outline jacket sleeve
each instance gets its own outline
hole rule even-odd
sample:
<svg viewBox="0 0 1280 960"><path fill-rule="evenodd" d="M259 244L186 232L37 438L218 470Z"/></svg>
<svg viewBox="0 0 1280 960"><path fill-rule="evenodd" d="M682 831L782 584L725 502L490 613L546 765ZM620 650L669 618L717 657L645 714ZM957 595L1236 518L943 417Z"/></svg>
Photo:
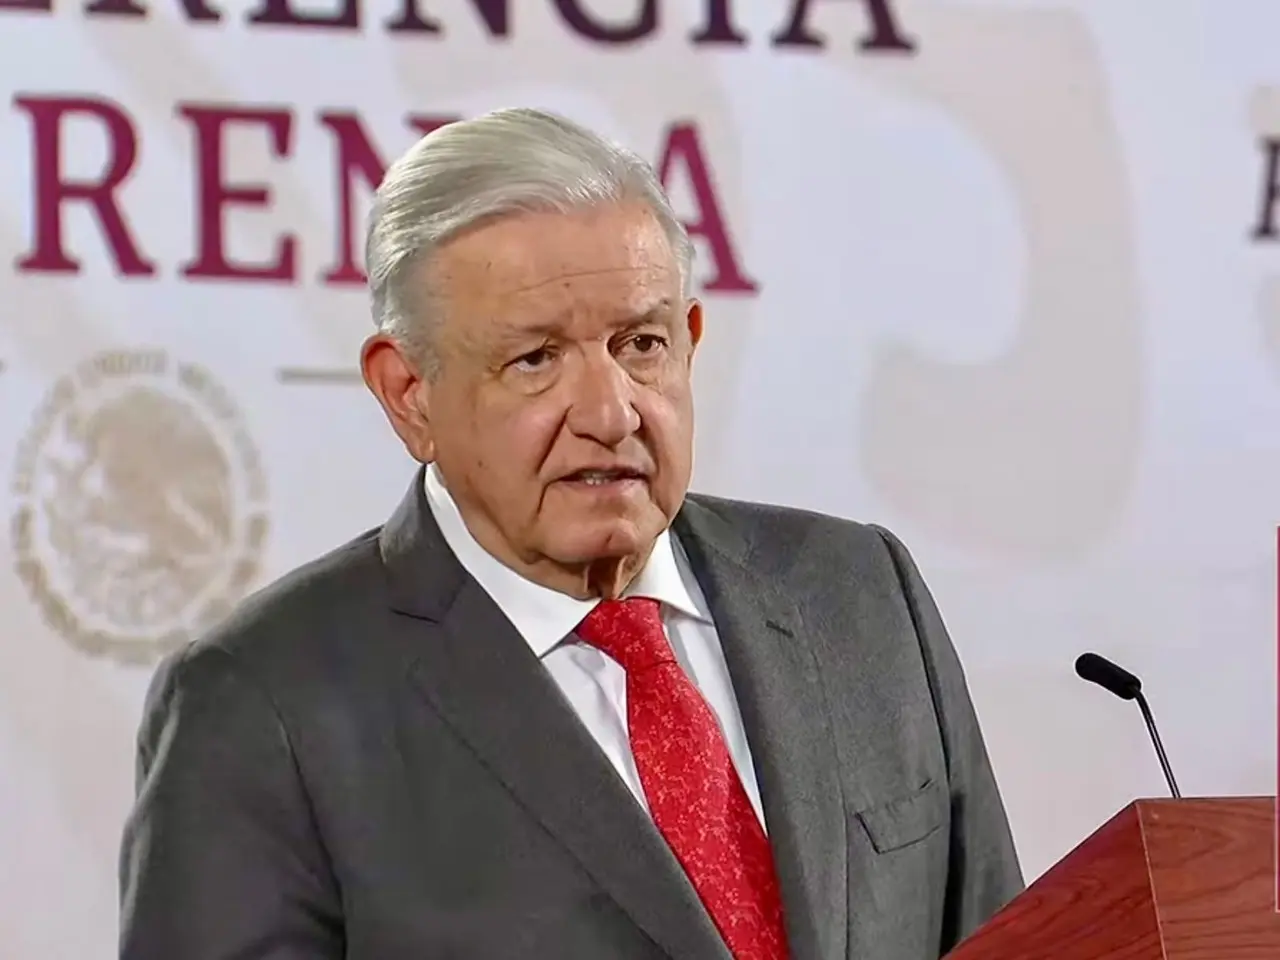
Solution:
<svg viewBox="0 0 1280 960"><path fill-rule="evenodd" d="M219 647L199 647L166 660L157 671L147 695L138 740L137 800L125 825L120 860L120 958L126 960L335 960L344 956L337 889L314 823L285 726L269 696L239 669L233 657Z"/></svg>
<svg viewBox="0 0 1280 960"><path fill-rule="evenodd" d="M906 547L890 532L876 527L893 560L916 628L946 754L951 800L951 846L942 929L941 955L947 953L1023 890L1025 885L1007 817L960 661L934 601Z"/></svg>

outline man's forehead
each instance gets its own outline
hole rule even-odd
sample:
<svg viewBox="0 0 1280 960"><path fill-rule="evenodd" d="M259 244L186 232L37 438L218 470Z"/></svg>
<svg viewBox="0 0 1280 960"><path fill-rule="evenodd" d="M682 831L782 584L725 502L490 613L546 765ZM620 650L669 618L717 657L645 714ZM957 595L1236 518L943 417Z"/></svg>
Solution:
<svg viewBox="0 0 1280 960"><path fill-rule="evenodd" d="M526 213L503 218L463 235L441 249L436 262L446 279L480 287L486 293L517 294L560 283L588 287L604 284L657 283L679 269L670 245L656 220L642 207L632 205L605 207L567 213Z"/></svg>

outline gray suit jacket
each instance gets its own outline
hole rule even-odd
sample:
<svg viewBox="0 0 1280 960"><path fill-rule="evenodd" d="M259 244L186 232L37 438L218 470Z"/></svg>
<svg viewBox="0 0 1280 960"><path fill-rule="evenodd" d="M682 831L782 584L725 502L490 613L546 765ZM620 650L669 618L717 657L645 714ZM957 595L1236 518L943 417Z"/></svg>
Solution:
<svg viewBox="0 0 1280 960"><path fill-rule="evenodd" d="M420 475L391 521L258 593L214 633L162 664L151 687L139 736L139 794L125 829L121 865L121 957L125 960L418 960L471 957L487 960L729 960L725 947L663 840L514 628L448 550L426 506ZM721 636L757 768L795 960L935 960L1018 892L1022 883L1009 830L958 659L922 580L903 546L883 529L792 510L690 496L675 525Z"/></svg>

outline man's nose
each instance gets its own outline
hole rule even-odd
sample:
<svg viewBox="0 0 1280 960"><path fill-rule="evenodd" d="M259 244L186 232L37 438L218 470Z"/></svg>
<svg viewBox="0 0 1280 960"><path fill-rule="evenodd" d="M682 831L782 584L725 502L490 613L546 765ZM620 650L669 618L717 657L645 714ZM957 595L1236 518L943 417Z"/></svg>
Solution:
<svg viewBox="0 0 1280 960"><path fill-rule="evenodd" d="M576 380L567 418L567 425L574 434L594 440L602 445L614 447L640 429L640 416L633 403L633 382L613 356L587 359Z"/></svg>

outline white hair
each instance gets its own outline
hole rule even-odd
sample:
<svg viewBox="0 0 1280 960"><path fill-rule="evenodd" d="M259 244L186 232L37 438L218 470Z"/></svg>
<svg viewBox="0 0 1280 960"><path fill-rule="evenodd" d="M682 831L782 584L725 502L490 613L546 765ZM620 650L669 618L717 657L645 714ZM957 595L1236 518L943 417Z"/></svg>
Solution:
<svg viewBox="0 0 1280 960"><path fill-rule="evenodd" d="M379 330L395 339L426 372L433 372L438 361L433 349L434 328L440 319L428 293L419 286L410 296L410 280L421 276L420 268L441 246L467 229L503 216L525 212L566 212L597 205L634 201L646 204L667 236L678 263L684 295L688 295L693 248L686 230L676 215L652 167L632 151L554 113L526 108L501 110L445 125L425 136L389 167L374 199L366 241L366 263L374 321Z"/></svg>

